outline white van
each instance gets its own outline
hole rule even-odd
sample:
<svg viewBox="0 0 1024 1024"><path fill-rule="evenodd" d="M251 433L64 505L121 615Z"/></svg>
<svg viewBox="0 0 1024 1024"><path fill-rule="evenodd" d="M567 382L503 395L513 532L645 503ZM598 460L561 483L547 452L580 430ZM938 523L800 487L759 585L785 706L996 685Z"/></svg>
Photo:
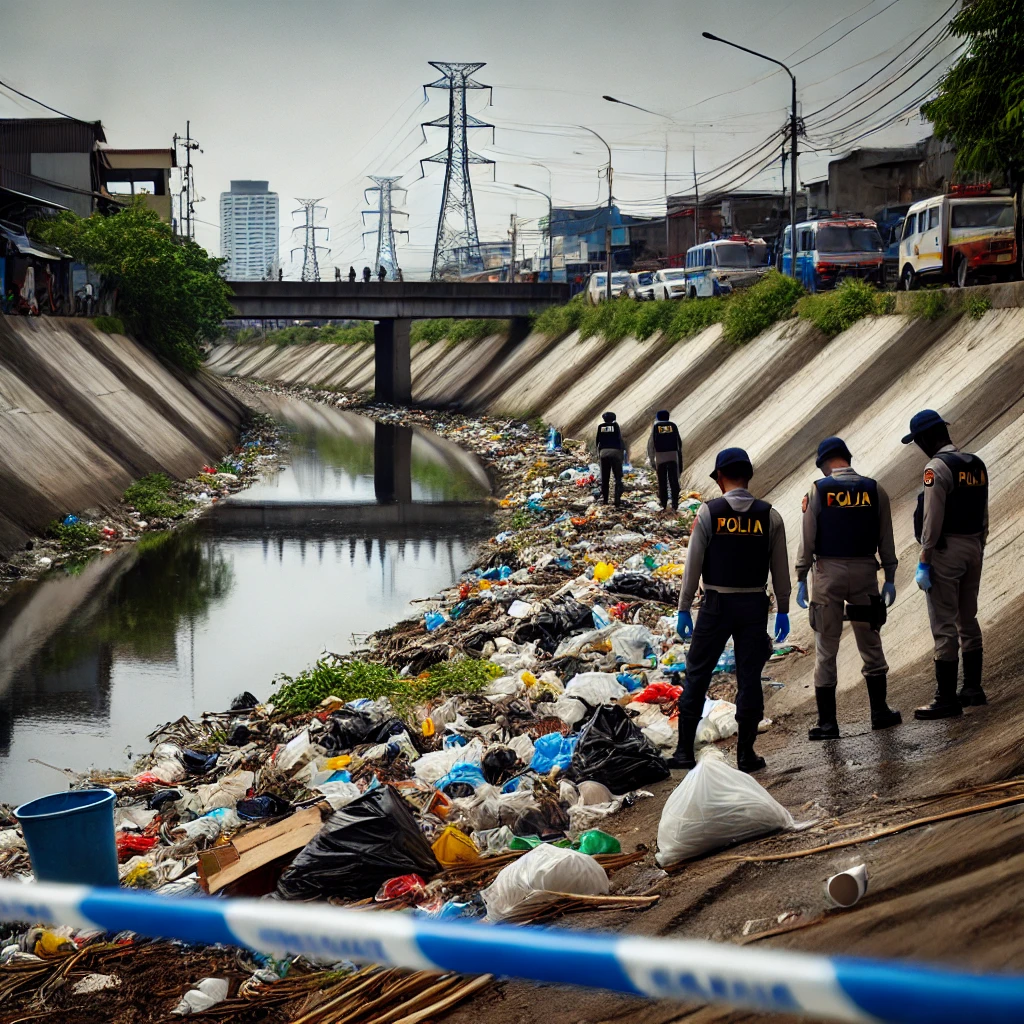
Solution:
<svg viewBox="0 0 1024 1024"><path fill-rule="evenodd" d="M1015 227L1015 203L1012 197L993 196L983 187L966 186L947 195L938 196L915 203L908 210L899 247L900 288L911 291L918 283L952 281L960 288L982 278L993 280L1014 277L1017 258Z"/></svg>

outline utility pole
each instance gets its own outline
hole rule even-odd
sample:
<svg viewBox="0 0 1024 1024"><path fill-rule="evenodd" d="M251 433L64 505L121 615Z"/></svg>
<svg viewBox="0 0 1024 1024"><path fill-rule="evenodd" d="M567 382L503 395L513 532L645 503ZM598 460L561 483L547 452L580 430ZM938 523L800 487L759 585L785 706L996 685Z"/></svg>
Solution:
<svg viewBox="0 0 1024 1024"><path fill-rule="evenodd" d="M510 230L511 242L509 278L510 283L515 281L515 271L517 240L517 221L514 213L510 215Z"/></svg>
<svg viewBox="0 0 1024 1024"><path fill-rule="evenodd" d="M612 297L612 250L611 246L612 234L611 228L613 199L613 179L612 154L610 146L605 139L592 129L581 125L576 126L590 133L599 139L606 148L608 155L607 171L608 189L606 235L606 298L609 302Z"/></svg>
<svg viewBox="0 0 1024 1024"><path fill-rule="evenodd" d="M316 244L316 232L320 231L329 232L328 227L315 225L315 217L318 210L325 210L325 207L318 206L319 199L297 199L301 206L292 214L304 213L304 223L293 228L293 232L304 231L304 245L291 249L291 255L298 251L303 251L303 261L301 277L302 282L320 282L320 274L317 254L319 250L329 255L330 249Z"/></svg>
<svg viewBox="0 0 1024 1024"><path fill-rule="evenodd" d="M394 229L392 216L409 216L403 211L394 209L392 196L396 192L406 193L404 189L395 188L401 177L369 176L376 185L364 191L364 199L369 202L366 194L376 192L378 196L377 210L363 210L364 224L366 215L376 216L378 220L376 233L377 237L374 265L375 274L383 265L391 280L396 280L398 267L395 238L396 233L408 235L408 231ZM364 237L374 232L363 232Z"/></svg>
<svg viewBox="0 0 1024 1024"><path fill-rule="evenodd" d="M553 219L553 201L550 194L542 192L539 190L519 184L515 184L514 187L540 195L547 199L548 205L548 229L547 233L548 239L549 269L549 281L553 281L553 229L552 225Z"/></svg>
<svg viewBox="0 0 1024 1024"><path fill-rule="evenodd" d="M427 88L447 89L450 93L448 114L420 126L448 128L447 149L420 161L421 166L427 162L446 164L446 171L431 274L431 280L460 277L464 268L475 272L483 269L470 175L470 164L495 164L492 160L479 156L468 148L467 129L495 127L467 113L466 94L467 89L488 89L492 87L477 82L470 76L485 63L455 63L430 61L430 65L442 72L442 77L424 86L425 97Z"/></svg>
<svg viewBox="0 0 1024 1024"><path fill-rule="evenodd" d="M197 141L192 139L190 132L190 120L187 120L185 138L175 133L173 137L173 145L176 156L179 144L185 145L185 164L182 170L182 182L179 194L179 234L190 239L194 238L194 205L196 201L192 171L191 155L194 150L202 152Z"/></svg>
<svg viewBox="0 0 1024 1024"><path fill-rule="evenodd" d="M700 206L698 182L695 159L695 145L692 150L695 203L695 217L694 221L695 233L695 245L700 243Z"/></svg>

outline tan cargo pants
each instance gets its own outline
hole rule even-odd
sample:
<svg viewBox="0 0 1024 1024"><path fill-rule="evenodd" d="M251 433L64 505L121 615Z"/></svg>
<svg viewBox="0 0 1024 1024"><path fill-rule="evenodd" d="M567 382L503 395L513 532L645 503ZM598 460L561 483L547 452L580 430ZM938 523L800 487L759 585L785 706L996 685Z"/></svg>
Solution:
<svg viewBox="0 0 1024 1024"><path fill-rule="evenodd" d="M815 633L816 658L814 680L815 687L833 688L837 687L837 660L843 628L845 604L868 605L870 597L878 597L878 566L874 559L852 559L820 558L815 560L811 575L810 623ZM878 631L873 630L867 622L852 622L853 633L863 662L862 675L867 676L886 673L888 668Z"/></svg>
<svg viewBox="0 0 1024 1024"><path fill-rule="evenodd" d="M977 617L978 596L983 562L983 549L980 537L955 535L946 537L947 548L932 551L931 570L932 588L927 594L927 604L934 643L934 660L957 662L959 650L969 651L982 649L982 633Z"/></svg>

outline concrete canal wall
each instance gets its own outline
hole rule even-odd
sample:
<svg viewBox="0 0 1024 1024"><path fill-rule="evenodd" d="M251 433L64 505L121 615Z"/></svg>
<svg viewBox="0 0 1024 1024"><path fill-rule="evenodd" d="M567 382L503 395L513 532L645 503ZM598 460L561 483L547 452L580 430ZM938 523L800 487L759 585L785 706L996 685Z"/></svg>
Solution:
<svg viewBox="0 0 1024 1024"><path fill-rule="evenodd" d="M205 369L194 377L173 369L127 337L102 333L80 319L0 317L0 553L12 551L62 514L116 501L135 478L160 470L180 479L197 473L205 463L218 459L232 445L245 410Z"/></svg>

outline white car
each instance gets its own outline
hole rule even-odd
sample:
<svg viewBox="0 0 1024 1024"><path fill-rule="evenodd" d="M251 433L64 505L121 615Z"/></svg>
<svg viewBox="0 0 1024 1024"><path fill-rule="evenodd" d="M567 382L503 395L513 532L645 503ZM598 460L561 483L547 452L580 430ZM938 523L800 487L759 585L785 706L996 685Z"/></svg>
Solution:
<svg viewBox="0 0 1024 1024"><path fill-rule="evenodd" d="M630 274L631 280L631 287L628 289L632 297L639 301L650 301L654 300L653 285L654 272L650 271L641 271Z"/></svg>
<svg viewBox="0 0 1024 1024"><path fill-rule="evenodd" d="M677 299L682 299L686 297L687 286L685 268L669 268L655 271L652 284L654 300Z"/></svg>
<svg viewBox="0 0 1024 1024"><path fill-rule="evenodd" d="M585 293L588 304L595 305L607 299L607 278L604 272L592 273L588 280ZM629 283L630 275L625 272L613 272L611 279L611 290L613 299L618 298Z"/></svg>

